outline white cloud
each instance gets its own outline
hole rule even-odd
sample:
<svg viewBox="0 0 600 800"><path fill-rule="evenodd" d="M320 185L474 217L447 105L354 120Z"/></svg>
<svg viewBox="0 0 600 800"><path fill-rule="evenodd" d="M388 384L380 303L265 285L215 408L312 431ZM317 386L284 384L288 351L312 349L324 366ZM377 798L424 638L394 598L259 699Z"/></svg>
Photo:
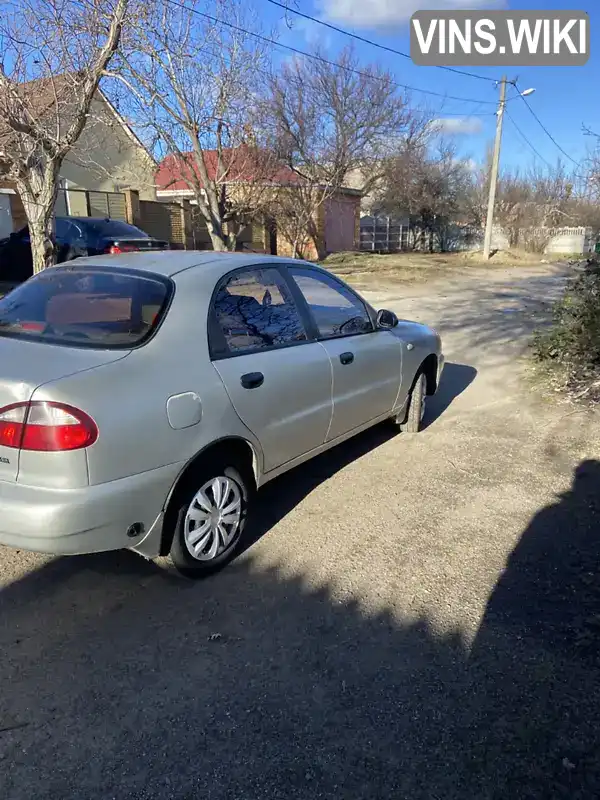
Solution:
<svg viewBox="0 0 600 800"><path fill-rule="evenodd" d="M451 117L447 118L441 118L434 120L432 124L438 132L450 135L456 135L477 134L481 132L482 128L482 121L476 117Z"/></svg>
<svg viewBox="0 0 600 800"><path fill-rule="evenodd" d="M463 162L467 170L474 172L480 169L481 165L475 160L471 158L467 158Z"/></svg>
<svg viewBox="0 0 600 800"><path fill-rule="evenodd" d="M413 13L420 10L479 10L506 6L505 0L319 0L322 15L329 20L358 27L376 28L402 25L408 21Z"/></svg>
<svg viewBox="0 0 600 800"><path fill-rule="evenodd" d="M322 26L302 18L293 18L293 24L292 31L303 37L304 41L311 47L317 47L328 48L332 46L331 34Z"/></svg>

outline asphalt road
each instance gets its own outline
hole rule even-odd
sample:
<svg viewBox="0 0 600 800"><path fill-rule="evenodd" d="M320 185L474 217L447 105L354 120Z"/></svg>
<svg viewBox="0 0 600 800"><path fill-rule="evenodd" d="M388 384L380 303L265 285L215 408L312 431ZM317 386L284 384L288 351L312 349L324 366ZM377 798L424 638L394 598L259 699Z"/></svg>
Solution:
<svg viewBox="0 0 600 800"><path fill-rule="evenodd" d="M426 430L411 438L380 426L266 487L252 545L225 573L195 585L129 553L58 559L0 549L0 797L4 800L206 799L319 798L438 800L504 798L590 798L600 796L599 624L600 427L596 418L541 400L524 375L521 359L531 329L542 320L563 278L550 267L514 270L369 295L376 304L437 326L444 338L449 362L439 394L429 405Z"/></svg>

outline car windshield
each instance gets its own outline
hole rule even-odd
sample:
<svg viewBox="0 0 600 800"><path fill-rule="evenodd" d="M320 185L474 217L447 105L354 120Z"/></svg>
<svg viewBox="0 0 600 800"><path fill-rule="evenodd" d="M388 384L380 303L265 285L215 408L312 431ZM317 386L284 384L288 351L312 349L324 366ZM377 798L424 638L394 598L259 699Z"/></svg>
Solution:
<svg viewBox="0 0 600 800"><path fill-rule="evenodd" d="M126 348L140 344L147 339L165 314L172 291L172 282L158 275L147 275L125 270L52 267L33 277L0 300L0 336L15 337L61 345L98 348Z"/></svg>
<svg viewBox="0 0 600 800"><path fill-rule="evenodd" d="M90 219L80 218L76 222L100 237L121 238L129 238L133 239L140 238L150 238L148 234L134 226L119 220L109 219Z"/></svg>

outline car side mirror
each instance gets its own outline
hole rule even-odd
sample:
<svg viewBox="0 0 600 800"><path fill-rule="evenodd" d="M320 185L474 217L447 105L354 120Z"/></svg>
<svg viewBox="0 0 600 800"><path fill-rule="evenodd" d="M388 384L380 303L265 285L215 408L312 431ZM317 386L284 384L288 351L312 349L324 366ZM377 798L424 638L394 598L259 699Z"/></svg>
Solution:
<svg viewBox="0 0 600 800"><path fill-rule="evenodd" d="M378 328L385 329L391 329L397 326L399 321L398 318L394 312L384 309L382 309L377 312L376 320Z"/></svg>

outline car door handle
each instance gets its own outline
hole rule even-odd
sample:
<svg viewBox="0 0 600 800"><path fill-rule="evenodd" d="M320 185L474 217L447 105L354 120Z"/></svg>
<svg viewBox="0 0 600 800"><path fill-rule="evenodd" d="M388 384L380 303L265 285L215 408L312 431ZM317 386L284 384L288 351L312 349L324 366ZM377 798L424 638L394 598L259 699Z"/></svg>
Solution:
<svg viewBox="0 0 600 800"><path fill-rule="evenodd" d="M241 384L244 388L249 389L257 388L261 386L264 381L264 377L263 373L259 372L250 372L252 373L247 373L241 376Z"/></svg>
<svg viewBox="0 0 600 800"><path fill-rule="evenodd" d="M351 352L345 352L341 354L340 354L339 358L342 365L347 365L353 362L354 360L354 354Z"/></svg>

